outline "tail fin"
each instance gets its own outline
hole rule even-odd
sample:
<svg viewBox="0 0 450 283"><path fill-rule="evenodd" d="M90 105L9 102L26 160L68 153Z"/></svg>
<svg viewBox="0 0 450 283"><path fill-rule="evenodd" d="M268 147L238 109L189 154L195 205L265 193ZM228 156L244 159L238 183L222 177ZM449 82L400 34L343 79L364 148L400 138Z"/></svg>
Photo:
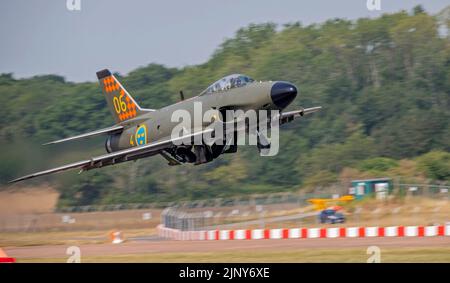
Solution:
<svg viewBox="0 0 450 283"><path fill-rule="evenodd" d="M141 108L115 77L107 68L96 73L104 94L110 111L113 116L116 123L119 123L127 120L132 119L148 111Z"/></svg>

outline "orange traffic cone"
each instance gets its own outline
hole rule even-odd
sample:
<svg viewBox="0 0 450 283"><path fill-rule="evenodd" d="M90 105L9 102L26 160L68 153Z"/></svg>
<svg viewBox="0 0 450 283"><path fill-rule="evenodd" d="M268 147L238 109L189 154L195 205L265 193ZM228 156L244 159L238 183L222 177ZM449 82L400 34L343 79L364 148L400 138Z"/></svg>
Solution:
<svg viewBox="0 0 450 283"><path fill-rule="evenodd" d="M124 242L124 238L122 232L120 231L114 231L114 230L110 232L110 239L113 244L119 244L123 242Z"/></svg>
<svg viewBox="0 0 450 283"><path fill-rule="evenodd" d="M9 257L8 256L0 247L0 263L13 263L15 262L15 258Z"/></svg>

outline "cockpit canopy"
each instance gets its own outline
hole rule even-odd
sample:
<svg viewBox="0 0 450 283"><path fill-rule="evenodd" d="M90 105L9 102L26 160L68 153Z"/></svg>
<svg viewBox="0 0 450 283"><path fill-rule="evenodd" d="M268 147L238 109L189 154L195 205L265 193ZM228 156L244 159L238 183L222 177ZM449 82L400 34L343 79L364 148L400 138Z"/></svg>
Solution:
<svg viewBox="0 0 450 283"><path fill-rule="evenodd" d="M244 86L254 81L253 79L247 76L240 74L234 74L224 77L217 81L212 84L204 91L203 91L201 95L205 94L209 94L230 89Z"/></svg>

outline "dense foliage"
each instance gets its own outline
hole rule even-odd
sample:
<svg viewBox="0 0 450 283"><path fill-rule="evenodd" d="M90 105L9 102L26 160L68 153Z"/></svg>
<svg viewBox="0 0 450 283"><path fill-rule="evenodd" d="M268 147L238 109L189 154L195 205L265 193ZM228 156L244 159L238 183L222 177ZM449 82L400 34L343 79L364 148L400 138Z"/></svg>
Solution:
<svg viewBox="0 0 450 283"><path fill-rule="evenodd" d="M178 90L183 89L186 96L195 96L214 80L231 73L244 73L258 80L284 80L294 82L299 88L300 94L288 109L323 105L322 111L285 126L281 132L280 153L274 157L260 157L255 147L244 147L236 154L222 157L207 165L167 167L163 158L156 157L80 174L68 173L36 179L27 183L53 182L61 190L61 205L191 199L247 193L283 191L334 182L344 175L348 177L364 173L372 176L395 174L420 176L437 180L449 180L450 120L450 50L449 37L438 33L441 22L419 9L412 13L402 12L384 15L379 18L353 21L334 19L321 24L305 26L299 23L288 24L279 29L273 24L250 25L237 31L235 37L224 41L207 63L175 70L154 64L139 68L120 78L123 84L143 107L156 108L178 101ZM97 83L73 83L55 75L39 76L27 79L16 79L10 74L2 74L0 78L0 103L3 107L0 134L0 177L2 182L17 175L81 159L102 152L102 139L43 148L39 143L108 126L113 123Z"/></svg>

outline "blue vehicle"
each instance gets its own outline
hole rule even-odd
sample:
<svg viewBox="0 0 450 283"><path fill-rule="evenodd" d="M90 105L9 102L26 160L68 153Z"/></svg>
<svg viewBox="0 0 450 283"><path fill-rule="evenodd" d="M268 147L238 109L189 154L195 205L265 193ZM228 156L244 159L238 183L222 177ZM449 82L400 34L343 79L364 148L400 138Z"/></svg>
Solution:
<svg viewBox="0 0 450 283"><path fill-rule="evenodd" d="M333 209L325 209L320 212L319 217L320 223L329 223L333 224L338 223L343 223L345 222L345 218L343 214Z"/></svg>

